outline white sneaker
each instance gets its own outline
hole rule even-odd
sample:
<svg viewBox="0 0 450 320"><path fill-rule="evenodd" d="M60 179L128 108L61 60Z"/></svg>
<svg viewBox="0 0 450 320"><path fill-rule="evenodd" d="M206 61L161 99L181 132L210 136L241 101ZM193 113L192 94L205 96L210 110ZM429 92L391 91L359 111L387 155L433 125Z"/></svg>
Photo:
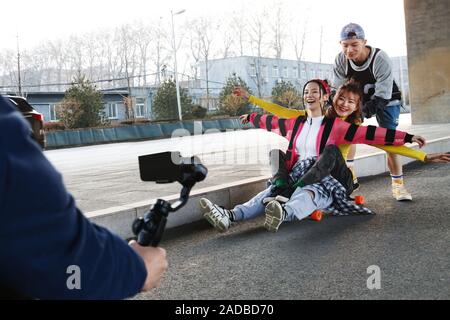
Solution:
<svg viewBox="0 0 450 320"><path fill-rule="evenodd" d="M264 227L269 231L273 232L277 232L279 227L283 221L283 214L284 210L281 204L277 201L272 201L267 204L267 205L265 209L265 214L266 214L265 218Z"/></svg>
<svg viewBox="0 0 450 320"><path fill-rule="evenodd" d="M204 218L215 228L219 230L220 232L224 232L229 229L231 224L230 215L230 210L225 209L222 207L212 203L212 202L205 198L201 198L199 201L201 207L204 213L203 214Z"/></svg>
<svg viewBox="0 0 450 320"><path fill-rule="evenodd" d="M392 193L394 198L398 201L411 201L412 199L412 197L410 193L408 192L403 184L398 184L394 183L393 185L392 183Z"/></svg>

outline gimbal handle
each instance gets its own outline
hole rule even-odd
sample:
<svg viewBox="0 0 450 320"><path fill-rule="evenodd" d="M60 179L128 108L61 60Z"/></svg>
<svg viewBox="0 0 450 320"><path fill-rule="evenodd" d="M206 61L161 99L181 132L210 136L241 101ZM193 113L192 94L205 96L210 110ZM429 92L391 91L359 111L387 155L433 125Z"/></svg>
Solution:
<svg viewBox="0 0 450 320"><path fill-rule="evenodd" d="M149 211L145 215L134 220L132 227L133 232L137 237L137 242L142 246L150 246L157 247L163 235L169 212L174 212L182 208L187 203L192 186L183 186L180 195L180 199L172 205L168 202L159 198L155 204L151 206Z"/></svg>

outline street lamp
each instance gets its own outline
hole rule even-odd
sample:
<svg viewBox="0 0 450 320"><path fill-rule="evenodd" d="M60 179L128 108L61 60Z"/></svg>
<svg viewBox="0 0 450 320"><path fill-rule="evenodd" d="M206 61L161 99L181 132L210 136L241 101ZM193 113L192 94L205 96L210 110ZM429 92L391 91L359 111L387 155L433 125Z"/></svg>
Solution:
<svg viewBox="0 0 450 320"><path fill-rule="evenodd" d="M174 15L179 15L185 12L186 10L184 9L174 13L171 11L172 31L173 40L174 58L174 78L176 86L177 103L179 116L179 120L182 121L181 103L180 98L180 93L178 80L177 65L177 53L175 37L174 20Z"/></svg>

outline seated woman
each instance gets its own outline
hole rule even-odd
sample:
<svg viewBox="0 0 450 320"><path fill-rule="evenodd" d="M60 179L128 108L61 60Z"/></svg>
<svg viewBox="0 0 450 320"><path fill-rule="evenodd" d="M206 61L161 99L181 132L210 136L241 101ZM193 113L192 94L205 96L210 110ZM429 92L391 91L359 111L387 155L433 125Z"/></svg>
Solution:
<svg viewBox="0 0 450 320"><path fill-rule="evenodd" d="M346 188L349 195L360 186L358 183L354 184L357 180L352 167L349 167L354 180L350 183L348 170L342 164L347 164L347 156L349 152L350 144L344 144L339 146L342 156L340 158L333 148L329 147L325 148L324 152L317 162L306 176L298 182L296 186L301 186L319 181L328 174L330 174L342 183ZM350 123L360 125L363 121L361 112L353 100L347 100L345 96L341 94L338 98L337 94L330 107L326 111L326 116L332 118L338 117ZM244 89L240 87L235 87L234 94L244 99L281 118L294 118L305 115L306 111L286 108L273 103L262 100L251 95ZM412 158L425 162L447 162L448 155L442 153L428 154L420 150L416 150L405 146L391 146L373 145L373 146L391 153L403 155ZM281 150L272 150L270 155L271 163L276 165L271 167L273 176L272 182L276 189L283 189L287 187L286 179L287 173L283 166L284 162L279 160L284 159L285 155ZM328 96L331 91L326 80L314 79L322 84ZM350 85L352 80L345 85Z"/></svg>
<svg viewBox="0 0 450 320"><path fill-rule="evenodd" d="M258 127L275 132L285 137L290 141L288 150L286 154L286 164L292 180L296 181L306 173L314 164L317 158L327 145L338 145L356 143L395 145L402 145L406 142L417 142L421 147L425 142L422 137L410 135L404 132L379 128L372 126L366 127L354 125L337 118L324 117L323 108L328 96L322 82L313 79L305 85L304 100L307 110L307 117L301 116L295 119L280 119L274 116L252 114L245 118ZM270 194L271 189L269 187L244 204L236 206L233 210L227 210L216 205L204 198L200 200L200 204L204 211L204 217L215 227L221 231L227 230L233 221L245 220L266 213L266 219L264 225L268 230L276 231L282 221L299 220L305 218L317 209L325 209L332 213L340 215L355 213L372 213L369 209L359 206L348 201L345 188L333 177L327 176L319 183L297 188L287 203L281 204L276 201L271 201L265 208L262 200ZM355 90L350 85L350 88L341 88L340 92L345 94L360 106L361 95L358 87L354 86Z"/></svg>

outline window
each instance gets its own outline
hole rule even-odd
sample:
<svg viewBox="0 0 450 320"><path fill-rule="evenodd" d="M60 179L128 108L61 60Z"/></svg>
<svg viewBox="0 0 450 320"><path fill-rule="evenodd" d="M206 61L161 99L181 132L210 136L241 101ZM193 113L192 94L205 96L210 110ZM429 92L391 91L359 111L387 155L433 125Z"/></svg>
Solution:
<svg viewBox="0 0 450 320"><path fill-rule="evenodd" d="M273 66L273 77L278 78L279 76L279 71L278 66Z"/></svg>
<svg viewBox="0 0 450 320"><path fill-rule="evenodd" d="M256 65L254 64L250 64L250 76L252 77L256 77Z"/></svg>
<svg viewBox="0 0 450 320"><path fill-rule="evenodd" d="M293 70L293 78L296 79L299 77L298 71L297 67L294 67Z"/></svg>
<svg viewBox="0 0 450 320"><path fill-rule="evenodd" d="M51 104L49 105L50 121L53 122L57 121L59 120L57 114L57 109L55 104Z"/></svg>
<svg viewBox="0 0 450 320"><path fill-rule="evenodd" d="M136 112L136 117L139 118L144 118L146 114L145 101L145 99L139 98L137 98L136 101L136 108L135 106Z"/></svg>
<svg viewBox="0 0 450 320"><path fill-rule="evenodd" d="M288 67L284 67L283 70L283 76L284 78L288 78L289 76L288 71Z"/></svg>
<svg viewBox="0 0 450 320"><path fill-rule="evenodd" d="M106 117L109 119L118 119L117 114L117 104L115 103L109 103L107 104L106 113Z"/></svg>
<svg viewBox="0 0 450 320"><path fill-rule="evenodd" d="M267 65L263 65L262 68L262 76L264 81L267 82L268 82L268 78L269 76L268 71L268 67Z"/></svg>
<svg viewBox="0 0 450 320"><path fill-rule="evenodd" d="M306 79L307 78L306 73L306 68L304 64L301 68L301 77L302 79Z"/></svg>
<svg viewBox="0 0 450 320"><path fill-rule="evenodd" d="M209 105L209 110L213 111L218 110L219 103L219 99L214 98L210 98L209 102L210 106Z"/></svg>

